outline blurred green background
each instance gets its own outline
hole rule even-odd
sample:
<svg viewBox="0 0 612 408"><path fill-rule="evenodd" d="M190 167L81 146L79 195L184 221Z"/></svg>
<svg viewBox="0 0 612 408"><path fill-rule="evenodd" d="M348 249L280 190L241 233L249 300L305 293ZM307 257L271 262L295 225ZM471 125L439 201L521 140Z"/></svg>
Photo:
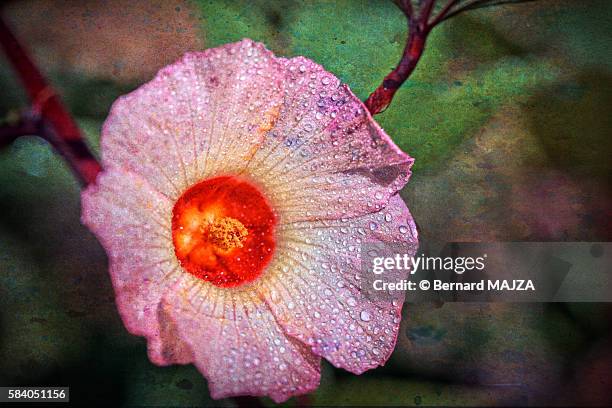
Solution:
<svg viewBox="0 0 612 408"><path fill-rule="evenodd" d="M398 145L416 159L412 179L402 193L418 223L423 241L609 241L612 234L612 143L611 139L612 65L612 2L544 0L469 13L443 23L430 37L421 63L387 110L376 118ZM209 399L205 381L192 366L155 367L147 360L144 340L127 334L116 311L104 251L80 222L79 188L63 162L38 138L26 136L0 151L0 385L70 385L72 401L105 406L148 405L235 405L245 401ZM249 37L263 42L279 56L308 56L342 79L364 100L400 58L406 34L405 18L390 1L83 1L41 1L8 2L3 13L23 43L28 46L77 119L97 153L100 127L113 100L151 78L157 70L189 50L202 49ZM353 405L517 405L611 403L612 354L609 304L444 304L406 305L396 350L386 366L357 377L325 365L320 389L305 399L291 400L286 404ZM9 120L28 104L9 63L0 55L0 121Z"/></svg>

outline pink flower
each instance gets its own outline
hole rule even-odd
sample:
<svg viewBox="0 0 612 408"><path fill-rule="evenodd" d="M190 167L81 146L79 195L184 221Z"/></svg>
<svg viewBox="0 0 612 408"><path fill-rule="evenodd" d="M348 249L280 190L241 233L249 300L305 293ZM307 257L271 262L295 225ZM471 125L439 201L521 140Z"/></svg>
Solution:
<svg viewBox="0 0 612 408"><path fill-rule="evenodd" d="M103 174L83 194L83 222L97 235L108 254L119 311L129 332L147 338L150 361L160 365L194 363L207 379L213 398L241 395L267 395L279 402L317 388L320 377L320 356L356 375L385 363L395 346L402 303L365 298L359 287L361 242L404 242L416 248L416 230L411 215L398 193L408 180L413 160L395 146L345 84L306 58L277 58L260 44L245 40L199 53L189 53L178 62L161 70L155 79L116 101L102 130Z"/></svg>

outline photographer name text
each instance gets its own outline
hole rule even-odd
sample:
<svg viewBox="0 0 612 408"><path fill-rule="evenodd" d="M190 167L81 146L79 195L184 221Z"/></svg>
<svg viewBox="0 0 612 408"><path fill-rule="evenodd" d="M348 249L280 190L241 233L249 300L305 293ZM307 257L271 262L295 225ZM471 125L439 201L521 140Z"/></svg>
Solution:
<svg viewBox="0 0 612 408"><path fill-rule="evenodd" d="M404 279L396 282L388 282L380 279L373 282L373 288L378 291L415 291L419 290L424 291L430 290L439 291L482 291L486 290L491 291L535 291L535 285L531 279L523 280L519 279L509 280L482 280L474 282L448 282L440 280L424 280L417 282Z"/></svg>

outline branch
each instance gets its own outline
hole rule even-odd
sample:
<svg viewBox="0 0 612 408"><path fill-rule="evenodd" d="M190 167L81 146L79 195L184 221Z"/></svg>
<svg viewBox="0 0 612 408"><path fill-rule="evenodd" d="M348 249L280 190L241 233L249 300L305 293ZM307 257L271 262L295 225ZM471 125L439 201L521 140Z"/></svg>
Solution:
<svg viewBox="0 0 612 408"><path fill-rule="evenodd" d="M422 25L421 30L426 31L430 30L429 29L428 21L433 9L436 0L426 0L426 1L422 8L422 11L419 18L419 23Z"/></svg>
<svg viewBox="0 0 612 408"><path fill-rule="evenodd" d="M50 86L6 24L0 15L0 43L8 59L12 63L24 86L31 102L32 113L39 123L36 134L46 139L65 159L83 186L93 182L101 169L100 165L83 140L80 130L54 90ZM5 128L3 133L10 135L15 133L18 129Z"/></svg>
<svg viewBox="0 0 612 408"><path fill-rule="evenodd" d="M460 14L467 11L483 8L496 6L508 4L516 4L537 1L535 0L476 0L459 8L458 8L447 14L440 19L439 23L443 21L447 20Z"/></svg>
<svg viewBox="0 0 612 408"><path fill-rule="evenodd" d="M507 4L529 2L537 0L474 0L458 7L462 0L448 0L439 13L429 22L436 0L423 0L420 14L416 17L410 0L395 0L396 5L401 9L408 19L408 34L405 47L400 61L395 68L384 78L382 83L369 96L364 103L371 114L375 115L382 112L388 107L397 91L413 72L423 53L427 38L433 28L448 19L466 11L487 7Z"/></svg>
<svg viewBox="0 0 612 408"><path fill-rule="evenodd" d="M444 7L440 12L434 19L430 24L430 27L434 27L444 20L446 18L450 11L460 0L450 0Z"/></svg>
<svg viewBox="0 0 612 408"><path fill-rule="evenodd" d="M365 102L366 106L373 116L384 111L390 104L396 92L406 80L413 71L417 64L423 52L428 30L427 22L435 0L428 0L428 2L419 16L415 18L410 0L404 0L397 2L398 7L403 11L407 18L408 22L408 36L402 57L396 68L389 73L384 79L381 85L369 96Z"/></svg>

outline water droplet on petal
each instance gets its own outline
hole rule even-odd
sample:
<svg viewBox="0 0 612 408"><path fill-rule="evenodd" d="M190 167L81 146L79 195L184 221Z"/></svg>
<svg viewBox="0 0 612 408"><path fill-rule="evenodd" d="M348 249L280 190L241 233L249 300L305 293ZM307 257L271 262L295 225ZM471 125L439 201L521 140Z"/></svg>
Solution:
<svg viewBox="0 0 612 408"><path fill-rule="evenodd" d="M363 310L360 314L360 319L363 321L367 322L371 320L371 317L369 313L365 310Z"/></svg>

